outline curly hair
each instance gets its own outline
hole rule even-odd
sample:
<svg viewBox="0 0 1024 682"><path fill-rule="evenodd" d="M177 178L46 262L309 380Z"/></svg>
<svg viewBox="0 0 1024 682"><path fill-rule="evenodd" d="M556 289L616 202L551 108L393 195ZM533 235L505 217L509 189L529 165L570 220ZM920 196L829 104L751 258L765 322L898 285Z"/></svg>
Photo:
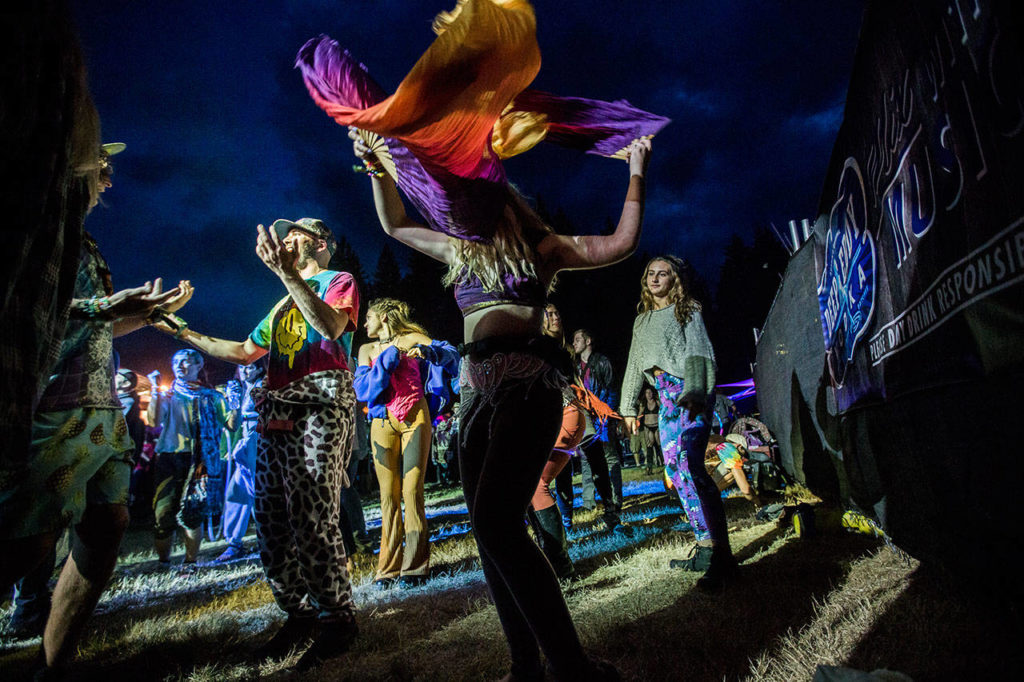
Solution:
<svg viewBox="0 0 1024 682"><path fill-rule="evenodd" d="M647 273L654 262L659 261L667 263L672 271L673 279L672 286L668 297L669 303L674 304L676 320L682 325L688 324L694 312L699 313L702 309L700 303L690 295L691 269L687 261L672 255L664 255L655 257L648 261L641 276L641 299L637 307L638 314L648 312L656 309L654 298L647 285Z"/></svg>
<svg viewBox="0 0 1024 682"><path fill-rule="evenodd" d="M411 308L406 302L391 298L380 298L372 300L369 304L368 310L372 310L382 317L386 317L392 336L396 336L407 333L418 333L429 336L424 328L411 320Z"/></svg>

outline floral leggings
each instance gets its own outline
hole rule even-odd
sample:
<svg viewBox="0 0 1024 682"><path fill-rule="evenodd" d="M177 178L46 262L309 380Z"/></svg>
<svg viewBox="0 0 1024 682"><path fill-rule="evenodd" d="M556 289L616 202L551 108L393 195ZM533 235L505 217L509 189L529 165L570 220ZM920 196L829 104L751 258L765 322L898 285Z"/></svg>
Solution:
<svg viewBox="0 0 1024 682"><path fill-rule="evenodd" d="M709 423L702 413L693 420L689 420L687 411L676 402L683 393L683 380L665 372L656 376L655 382L660 401L658 424L666 473L675 487L698 541L710 539L713 543L727 545L728 541L725 513L719 490L704 467L704 455L710 431Z"/></svg>

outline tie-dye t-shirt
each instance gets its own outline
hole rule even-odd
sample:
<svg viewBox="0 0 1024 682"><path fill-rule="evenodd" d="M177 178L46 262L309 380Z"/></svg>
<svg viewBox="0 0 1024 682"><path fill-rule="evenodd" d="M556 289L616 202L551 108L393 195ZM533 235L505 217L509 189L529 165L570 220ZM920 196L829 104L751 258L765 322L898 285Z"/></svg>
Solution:
<svg viewBox="0 0 1024 682"><path fill-rule="evenodd" d="M256 345L269 350L268 359L267 387L272 390L280 388L298 379L317 372L334 369L349 370L347 359L351 351L352 337L357 324L359 303L356 283L349 273L326 270L305 281L318 296L334 309L346 312L350 318L345 331L337 340L326 339L307 321L290 296L285 296L255 328L249 337Z"/></svg>

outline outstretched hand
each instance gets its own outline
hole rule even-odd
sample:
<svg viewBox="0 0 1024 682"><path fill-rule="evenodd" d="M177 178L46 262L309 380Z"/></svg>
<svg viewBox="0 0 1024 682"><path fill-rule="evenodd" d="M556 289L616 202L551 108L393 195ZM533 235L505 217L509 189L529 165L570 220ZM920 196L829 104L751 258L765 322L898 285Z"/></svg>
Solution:
<svg viewBox="0 0 1024 682"><path fill-rule="evenodd" d="M298 254L290 249L285 244L278 236L274 230L269 230L259 223L257 231L256 253L267 267L281 278L296 274L296 263Z"/></svg>
<svg viewBox="0 0 1024 682"><path fill-rule="evenodd" d="M634 140L628 148L628 162L630 170L630 175L637 175L641 177L645 177L646 172L652 149L652 143L650 138Z"/></svg>
<svg viewBox="0 0 1024 682"><path fill-rule="evenodd" d="M178 292L177 294L160 306L163 311L173 313L180 309L190 300L194 293L194 289L189 280L181 280L177 288L168 293Z"/></svg>
<svg viewBox="0 0 1024 682"><path fill-rule="evenodd" d="M158 306L164 305L181 294L179 287L164 293L161 277L148 282L141 286L118 291L108 297L110 305L104 312L104 318L115 320L139 316L148 316Z"/></svg>

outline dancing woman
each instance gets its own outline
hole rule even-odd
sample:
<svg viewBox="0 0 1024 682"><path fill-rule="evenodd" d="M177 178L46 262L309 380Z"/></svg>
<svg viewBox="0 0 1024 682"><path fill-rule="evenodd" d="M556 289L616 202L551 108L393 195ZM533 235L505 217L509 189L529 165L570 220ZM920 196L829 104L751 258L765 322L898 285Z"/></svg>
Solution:
<svg viewBox="0 0 1024 682"><path fill-rule="evenodd" d="M525 89L539 69L540 59L533 9L525 0L461 0L453 12L440 15L434 25L439 36L390 98L371 80L358 62L325 35L310 41L300 51L297 62L313 99L338 122L380 135L375 141L352 129L356 155L366 163L379 220L388 235L449 266L444 282L452 286L464 319L459 452L463 488L487 583L509 644L512 661L510 680L543 680L542 649L556 679L618 679L613 667L592 661L584 653L552 569L521 523L559 432L566 379L572 371L562 348L540 334L546 293L559 270L595 268L618 262L634 251L640 236L649 140L668 120L619 103L572 100ZM608 156L628 159L629 187L618 226L612 235L571 237L556 234L506 181L501 159L526 150L543 139ZM399 186L427 221L429 228L409 219L398 190Z"/></svg>
<svg viewBox="0 0 1024 682"><path fill-rule="evenodd" d="M457 371L458 358L452 345L430 339L423 328L410 320L409 305L396 299L382 298L370 303L365 323L367 334L374 341L359 348L359 363L354 382L357 399L367 403L371 420L370 439L381 498L381 543L375 585L383 590L397 580L400 587L416 587L429 577L430 545L425 511L424 486L432 435L432 421L421 363L440 359L453 376ZM404 527L402 515L403 500L405 505Z"/></svg>
<svg viewBox="0 0 1024 682"><path fill-rule="evenodd" d="M390 236L450 266L445 281L454 285L456 300L464 315L464 358L461 375L460 462L463 487L485 574L511 649L513 679L543 679L537 647L539 643L558 679L570 679L594 666L585 657L551 567L529 538L521 521L550 455L562 422L563 393L568 387L566 373L571 373L563 349L540 334L546 292L559 270L599 267L620 261L633 251L640 236L646 167L651 147L649 140L631 145L629 160L629 186L620 221L613 235L571 238L553 233L512 189L508 195L504 218L491 244L457 240L417 224L408 217L394 183L387 175L373 175L373 194L382 226ZM355 136L355 154L373 167L377 163L370 149Z"/></svg>
<svg viewBox="0 0 1024 682"><path fill-rule="evenodd" d="M697 582L702 589L717 590L738 568L730 548L724 508L717 486L704 467L704 455L710 431L709 409L712 405L716 366L714 353L700 314L700 305L690 295L683 262L673 256L660 256L649 262L641 279L641 300L634 326L631 346L622 388L620 410L631 433L637 433L638 427L636 404L644 378L656 388L660 402L658 426L666 472L677 490L697 540L695 554L686 560L672 560L671 567L706 572Z"/></svg>

